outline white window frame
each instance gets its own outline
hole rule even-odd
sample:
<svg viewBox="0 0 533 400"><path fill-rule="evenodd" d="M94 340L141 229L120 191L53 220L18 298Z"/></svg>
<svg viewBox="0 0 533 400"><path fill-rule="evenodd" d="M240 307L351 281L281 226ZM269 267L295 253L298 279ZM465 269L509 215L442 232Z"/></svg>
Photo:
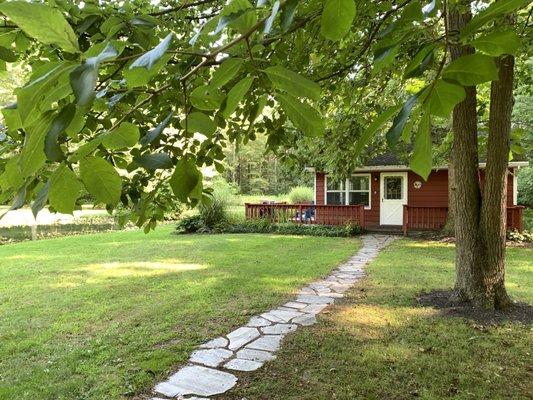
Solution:
<svg viewBox="0 0 533 400"><path fill-rule="evenodd" d="M369 196L369 205L364 207L365 210L370 210L372 205L372 190L371 186L372 184L371 173L358 173L356 174L351 174L351 177L367 177L369 184L369 190L349 190L349 177L343 183L344 187L340 190L328 190L328 177L329 176L325 175L324 189L324 196L325 204L328 204L327 200L327 196L328 192L337 193L344 193L345 201L345 205L349 205L349 193L352 192L357 193L368 192Z"/></svg>

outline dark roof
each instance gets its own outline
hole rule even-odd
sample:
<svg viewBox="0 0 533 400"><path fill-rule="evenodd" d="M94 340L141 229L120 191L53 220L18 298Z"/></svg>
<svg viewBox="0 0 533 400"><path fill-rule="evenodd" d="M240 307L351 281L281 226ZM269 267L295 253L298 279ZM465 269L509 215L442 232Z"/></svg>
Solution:
<svg viewBox="0 0 533 400"><path fill-rule="evenodd" d="M398 165L406 165L404 161L400 159L397 154L391 153L386 153L379 155L370 159L365 162L365 166L377 166Z"/></svg>

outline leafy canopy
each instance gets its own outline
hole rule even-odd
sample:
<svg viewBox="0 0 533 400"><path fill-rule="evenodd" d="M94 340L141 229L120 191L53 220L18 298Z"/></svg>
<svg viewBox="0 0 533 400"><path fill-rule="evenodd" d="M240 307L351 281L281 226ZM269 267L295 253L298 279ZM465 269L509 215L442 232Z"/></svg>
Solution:
<svg viewBox="0 0 533 400"><path fill-rule="evenodd" d="M136 0L128 2L98 1L49 0L45 1L2 1L0 11L6 22L0 31L0 71L12 62L31 66L32 73L27 83L15 91L16 102L3 108L5 127L0 136L0 203L12 199L14 209L30 202L35 213L47 204L56 211L72 212L82 195L89 193L96 202L106 204L110 210L120 203L131 209L134 222L148 230L154 227L167 204L177 200L194 205L209 200L209 189L203 187L201 167L212 166L222 173L226 147L256 139L256 132L268 134L267 147L274 151L295 149L299 143L325 141L342 126L356 127L343 138L342 149L350 148L354 159L384 131L389 146L414 141L411 166L425 178L431 169L432 122L436 118L447 118L454 106L464 98L463 86L480 84L498 78L493 57L520 52L522 33L511 30L492 32L491 21L526 7L529 1L495 2L480 10L458 39L476 47L480 51L447 64L449 38L443 28L446 2L413 0L374 2L358 0L258 0L163 2L155 5L148 1ZM159 189L169 183L175 199Z"/></svg>

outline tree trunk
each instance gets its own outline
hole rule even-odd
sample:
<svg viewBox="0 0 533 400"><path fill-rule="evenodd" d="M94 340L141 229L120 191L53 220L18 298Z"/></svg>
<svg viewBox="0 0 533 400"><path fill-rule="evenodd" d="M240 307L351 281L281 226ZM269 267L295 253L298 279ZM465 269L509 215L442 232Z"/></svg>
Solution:
<svg viewBox="0 0 533 400"><path fill-rule="evenodd" d="M511 303L506 291L504 282L505 272L506 218L508 162L510 147L511 118L513 103L514 56L502 56L497 61L499 72L499 79L492 82L491 87L489 126L489 133L487 145L487 165L485 174L484 191L480 222L480 231L484 256L483 275L486 301L489 305L499 309L508 307Z"/></svg>
<svg viewBox="0 0 533 400"><path fill-rule="evenodd" d="M450 152L450 160L448 164L448 210L446 218L446 223L441 232L449 236L453 236L455 232L455 207L456 209L455 192L456 188L455 185L455 173L453 159L453 148Z"/></svg>
<svg viewBox="0 0 533 400"><path fill-rule="evenodd" d="M454 199L455 205L456 269L455 295L458 299L469 301L476 305L488 308L505 308L511 304L505 289L504 280L505 262L506 194L509 142L511 123L514 58L509 56L498 59L499 73L499 80L492 82L487 160L483 199L480 191L478 153L476 101L476 87L465 87L466 98L453 109L453 166L455 182ZM449 33L458 33L470 19L469 2L462 0L448 14ZM473 52L473 48L456 43L451 45L452 60Z"/></svg>
<svg viewBox="0 0 533 400"><path fill-rule="evenodd" d="M454 107L452 125L454 134L453 145L454 156L451 164L455 174L455 204L459 205L455 208L456 272L455 293L459 300L471 301L476 297L476 293L481 287L482 281L477 263L480 259L481 249L478 231L481 200L478 171L477 117L476 108L476 87L465 87L466 95L465 99ZM458 3L455 8L450 9L448 16L448 29L451 34L457 34L468 22L471 18L469 2L463 0ZM456 43L450 46L452 61L464 55L473 53L473 48Z"/></svg>

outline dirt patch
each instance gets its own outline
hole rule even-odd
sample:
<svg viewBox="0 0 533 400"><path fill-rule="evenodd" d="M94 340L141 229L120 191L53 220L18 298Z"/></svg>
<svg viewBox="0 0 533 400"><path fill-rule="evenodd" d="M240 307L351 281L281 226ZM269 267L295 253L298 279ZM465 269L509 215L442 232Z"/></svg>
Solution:
<svg viewBox="0 0 533 400"><path fill-rule="evenodd" d="M533 306L526 303L515 302L514 306L505 311L499 310L489 310L472 306L471 303L452 300L452 291L448 290L440 290L427 293L422 293L416 297L416 301L419 305L433 307L441 312L440 314L446 316L461 317L479 324L478 328L482 329L487 326L492 326L499 325L506 322L518 322L526 325L533 324Z"/></svg>

